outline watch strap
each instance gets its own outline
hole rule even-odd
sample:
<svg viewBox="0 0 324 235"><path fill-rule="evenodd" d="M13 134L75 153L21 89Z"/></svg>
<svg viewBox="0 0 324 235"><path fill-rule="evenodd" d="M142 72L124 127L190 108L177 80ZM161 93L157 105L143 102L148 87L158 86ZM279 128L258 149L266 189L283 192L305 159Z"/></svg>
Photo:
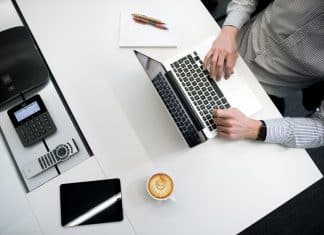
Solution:
<svg viewBox="0 0 324 235"><path fill-rule="evenodd" d="M265 122L263 120L259 120L261 121L261 126L260 126L258 134L256 140L263 141L265 141L267 134L267 130Z"/></svg>

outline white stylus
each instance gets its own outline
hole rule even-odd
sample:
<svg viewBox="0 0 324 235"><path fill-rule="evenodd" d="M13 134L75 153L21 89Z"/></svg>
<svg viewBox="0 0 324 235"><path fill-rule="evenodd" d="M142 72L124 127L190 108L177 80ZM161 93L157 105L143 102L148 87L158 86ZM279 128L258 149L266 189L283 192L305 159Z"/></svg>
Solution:
<svg viewBox="0 0 324 235"><path fill-rule="evenodd" d="M70 227L75 226L81 224L99 213L116 203L117 201L121 200L121 191L120 193L116 194L113 196L104 201L93 208L89 210L83 214L74 219L65 225L63 226L66 227Z"/></svg>

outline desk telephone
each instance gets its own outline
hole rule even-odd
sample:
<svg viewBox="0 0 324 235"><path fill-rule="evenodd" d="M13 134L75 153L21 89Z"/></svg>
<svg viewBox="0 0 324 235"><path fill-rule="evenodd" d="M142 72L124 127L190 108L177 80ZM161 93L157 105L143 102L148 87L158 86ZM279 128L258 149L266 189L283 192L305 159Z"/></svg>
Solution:
<svg viewBox="0 0 324 235"><path fill-rule="evenodd" d="M33 145L41 141L45 138L56 132L56 127L40 96L36 95L29 99L24 101L18 105L7 111L10 118L22 143L25 147Z"/></svg>

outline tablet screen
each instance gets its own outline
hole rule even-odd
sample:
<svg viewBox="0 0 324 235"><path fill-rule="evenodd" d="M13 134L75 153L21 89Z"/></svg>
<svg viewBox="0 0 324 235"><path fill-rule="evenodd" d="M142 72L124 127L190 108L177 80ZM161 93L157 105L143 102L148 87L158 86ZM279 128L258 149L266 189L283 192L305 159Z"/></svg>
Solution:
<svg viewBox="0 0 324 235"><path fill-rule="evenodd" d="M123 220L123 215L121 195L120 179L109 179L107 180L103 180L83 182L64 184L60 185L61 213L61 224L65 227L69 227L81 225L102 223L109 222L114 222Z"/></svg>

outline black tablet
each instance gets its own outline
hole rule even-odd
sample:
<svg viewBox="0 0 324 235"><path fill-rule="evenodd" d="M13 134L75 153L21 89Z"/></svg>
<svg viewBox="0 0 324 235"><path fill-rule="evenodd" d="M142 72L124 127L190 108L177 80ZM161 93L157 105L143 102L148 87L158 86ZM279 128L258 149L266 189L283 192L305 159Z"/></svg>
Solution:
<svg viewBox="0 0 324 235"><path fill-rule="evenodd" d="M119 221L123 220L123 215L120 179L109 179L107 180L103 180L83 182L64 184L60 185L61 214L61 222L62 226L67 227L82 225L102 223Z"/></svg>

